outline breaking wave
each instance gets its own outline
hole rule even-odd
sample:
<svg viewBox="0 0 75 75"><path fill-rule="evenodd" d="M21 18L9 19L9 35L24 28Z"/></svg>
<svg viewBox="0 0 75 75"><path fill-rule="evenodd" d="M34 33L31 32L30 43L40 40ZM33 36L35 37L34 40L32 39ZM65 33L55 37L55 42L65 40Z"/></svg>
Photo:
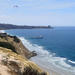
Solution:
<svg viewBox="0 0 75 75"><path fill-rule="evenodd" d="M4 30L0 30L0 33L5 33L5 31Z"/></svg>
<svg viewBox="0 0 75 75"><path fill-rule="evenodd" d="M27 47L30 51L36 51L38 55L36 56L37 57L36 60L39 60L40 63L42 63L42 65L48 65L48 66L45 66L49 68L49 64L51 64L57 67L56 67L64 69L64 70L68 70L68 71L75 72L75 67L74 67L68 63L71 63L75 65L75 62L70 60L67 60L67 58L57 57L55 53L48 52L49 51L44 49L44 47L43 46L40 46L36 44L33 44L31 42L23 37L20 37L21 41L23 42L24 45L25 45L25 47ZM35 57L34 58L35 58ZM40 62L41 61L41 62Z"/></svg>

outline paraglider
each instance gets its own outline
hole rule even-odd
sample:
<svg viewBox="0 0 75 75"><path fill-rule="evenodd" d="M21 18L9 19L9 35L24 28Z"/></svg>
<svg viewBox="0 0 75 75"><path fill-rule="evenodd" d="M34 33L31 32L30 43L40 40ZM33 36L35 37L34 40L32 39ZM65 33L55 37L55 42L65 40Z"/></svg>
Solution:
<svg viewBox="0 0 75 75"><path fill-rule="evenodd" d="M12 6L15 8L16 8L20 7L17 5Z"/></svg>

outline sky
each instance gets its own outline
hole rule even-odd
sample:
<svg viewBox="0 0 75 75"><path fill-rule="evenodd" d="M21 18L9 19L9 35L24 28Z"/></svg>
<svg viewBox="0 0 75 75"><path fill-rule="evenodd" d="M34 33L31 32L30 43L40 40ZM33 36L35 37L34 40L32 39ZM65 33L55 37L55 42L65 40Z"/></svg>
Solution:
<svg viewBox="0 0 75 75"><path fill-rule="evenodd" d="M44 25L59 26L75 26L75 0L0 0L0 23L6 23L20 25ZM17 6L19 7L16 7Z"/></svg>

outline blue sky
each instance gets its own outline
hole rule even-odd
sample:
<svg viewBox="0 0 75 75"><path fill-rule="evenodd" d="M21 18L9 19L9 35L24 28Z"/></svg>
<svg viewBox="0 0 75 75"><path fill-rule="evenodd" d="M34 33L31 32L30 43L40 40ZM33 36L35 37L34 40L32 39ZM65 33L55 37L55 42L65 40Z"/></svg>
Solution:
<svg viewBox="0 0 75 75"><path fill-rule="evenodd" d="M60 26L75 26L75 0L0 0L0 23L8 23L20 25L45 25ZM18 5L18 8L14 7L14 5Z"/></svg>

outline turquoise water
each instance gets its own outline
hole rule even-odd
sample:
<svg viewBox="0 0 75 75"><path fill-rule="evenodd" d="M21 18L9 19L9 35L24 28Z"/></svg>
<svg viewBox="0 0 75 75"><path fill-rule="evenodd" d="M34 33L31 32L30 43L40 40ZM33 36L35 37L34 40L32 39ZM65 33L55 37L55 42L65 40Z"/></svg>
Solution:
<svg viewBox="0 0 75 75"><path fill-rule="evenodd" d="M39 53L43 56L41 57L45 57L45 59L47 55L47 59L49 63L50 62L52 61L52 63L55 62L55 64L60 65L60 66L68 69L75 70L75 27L56 27L53 29L28 29L24 30L26 29L22 30L23 29L15 30L11 30L5 31L13 35L16 35L23 38L24 39L26 40L22 40L24 44L28 44L26 45L29 49L30 46L30 49L35 50L39 55ZM43 37L43 39L33 39L30 37L34 37L39 36L42 35ZM36 47L33 47L34 46ZM32 47L34 48L31 48ZM36 49L37 48L39 49Z"/></svg>

